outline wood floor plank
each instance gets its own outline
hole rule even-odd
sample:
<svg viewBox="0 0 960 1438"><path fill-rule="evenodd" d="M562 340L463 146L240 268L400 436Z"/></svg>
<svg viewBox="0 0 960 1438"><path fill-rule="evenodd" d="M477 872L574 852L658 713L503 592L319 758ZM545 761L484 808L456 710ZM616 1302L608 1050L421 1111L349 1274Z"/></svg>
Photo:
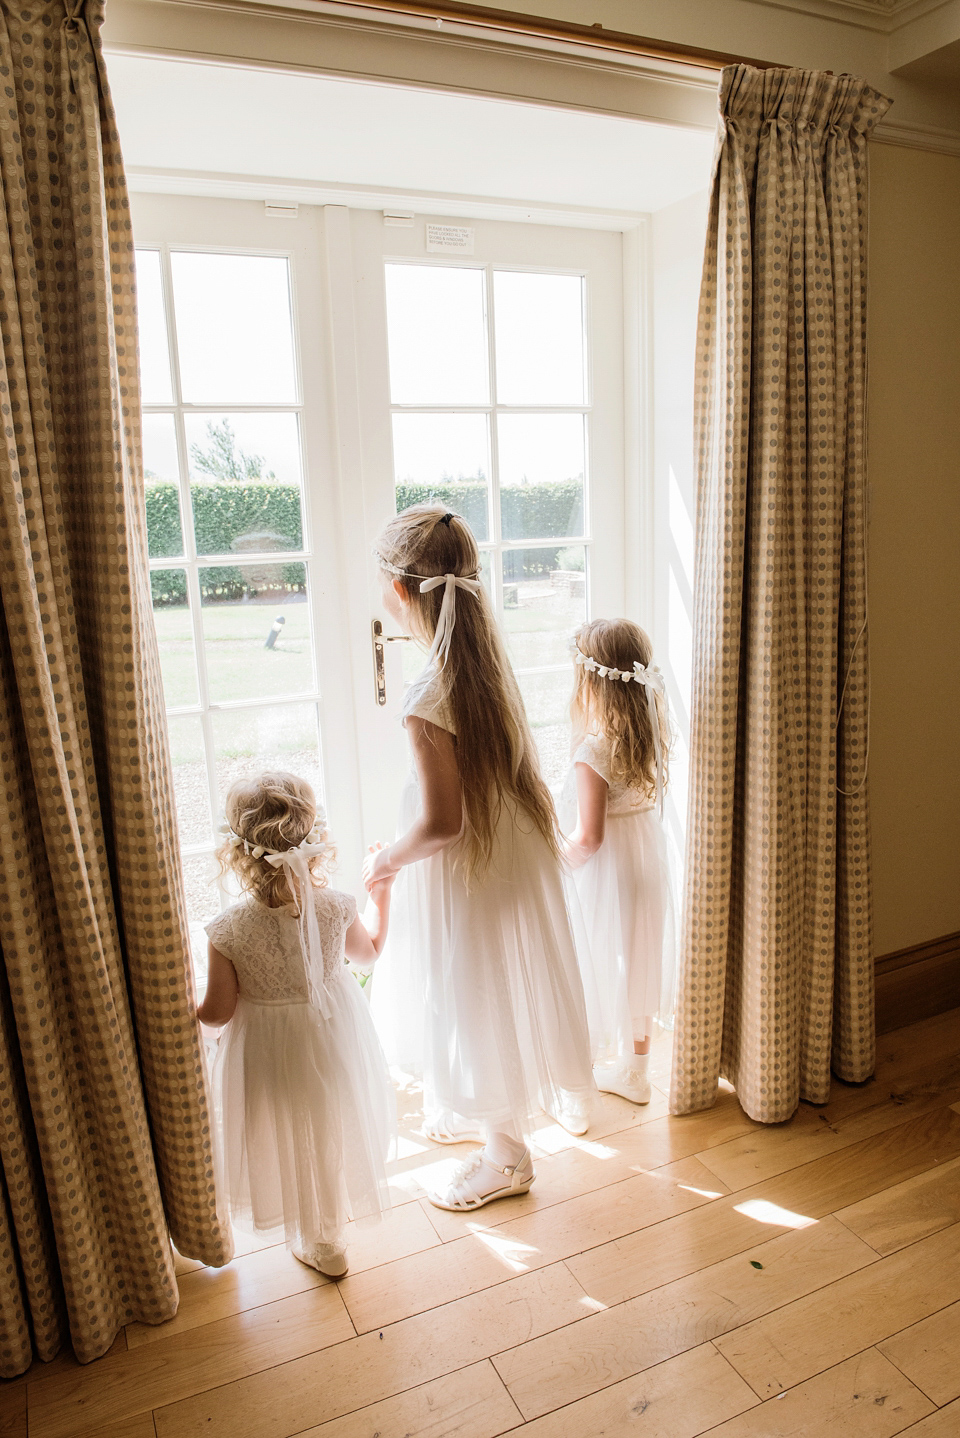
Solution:
<svg viewBox="0 0 960 1438"><path fill-rule="evenodd" d="M707 1204L710 1200L692 1185L652 1173L638 1175L551 1206L496 1223L475 1214L467 1225L469 1235L434 1249L345 1280L339 1289L358 1332L369 1331L514 1277L519 1272L539 1268L668 1217Z"/></svg>
<svg viewBox="0 0 960 1438"><path fill-rule="evenodd" d="M960 1159L955 1159L923 1172L857 1203L837 1211L837 1217L880 1253L885 1255L960 1221Z"/></svg>
<svg viewBox="0 0 960 1438"><path fill-rule="evenodd" d="M126 1419L184 1397L341 1342L354 1331L335 1285L325 1284L285 1300L166 1338L28 1385L29 1438L97 1438L106 1424Z"/></svg>
<svg viewBox="0 0 960 1438"><path fill-rule="evenodd" d="M493 1362L527 1421L569 1403L709 1340L877 1260L872 1250L830 1217L803 1230L791 1232L689 1276L498 1355Z"/></svg>
<svg viewBox="0 0 960 1438"><path fill-rule="evenodd" d="M907 1377L940 1407L960 1397L960 1301L907 1328L878 1346L880 1351L896 1365Z"/></svg>
<svg viewBox="0 0 960 1438"><path fill-rule="evenodd" d="M790 1390L713 1429L708 1438L798 1438L838 1438L891 1438L931 1411L932 1403L892 1364L871 1348Z"/></svg>
<svg viewBox="0 0 960 1438"><path fill-rule="evenodd" d="M718 1348L763 1399L790 1387L869 1346L879 1344L901 1330L960 1299L960 1223L813 1292L716 1340Z"/></svg>
<svg viewBox="0 0 960 1438"><path fill-rule="evenodd" d="M960 1399L932 1414L918 1423L903 1431L903 1438L956 1438L960 1431Z"/></svg>
<svg viewBox="0 0 960 1438"><path fill-rule="evenodd" d="M27 1438L27 1389L23 1381L9 1380L0 1382L0 1438Z"/></svg>
<svg viewBox="0 0 960 1438"><path fill-rule="evenodd" d="M572 1322L584 1310L584 1294L563 1264L556 1264L483 1292L297 1360L155 1411L157 1438L284 1438L486 1359L498 1350Z"/></svg>
<svg viewBox="0 0 960 1438"><path fill-rule="evenodd" d="M489 1360L474 1365L305 1431L297 1438L390 1438L394 1435L414 1435L418 1438L494 1438L516 1428L521 1422L520 1415Z"/></svg>
<svg viewBox="0 0 960 1438"><path fill-rule="evenodd" d="M629 1438L641 1431L644 1438L693 1438L758 1402L755 1394L719 1355L712 1344L706 1343L527 1424L522 1429L523 1438L617 1438Z"/></svg>
<svg viewBox="0 0 960 1438"><path fill-rule="evenodd" d="M767 1180L737 1194L572 1258L568 1265L592 1298L611 1306L739 1253L757 1241L759 1222L750 1216L756 1203L774 1205L786 1211L784 1224L767 1223L766 1230L771 1235L787 1231L790 1214L817 1219L887 1188L901 1179L927 1170L960 1154L960 1121L947 1109L938 1109L841 1151ZM777 1215L767 1210L767 1220Z"/></svg>

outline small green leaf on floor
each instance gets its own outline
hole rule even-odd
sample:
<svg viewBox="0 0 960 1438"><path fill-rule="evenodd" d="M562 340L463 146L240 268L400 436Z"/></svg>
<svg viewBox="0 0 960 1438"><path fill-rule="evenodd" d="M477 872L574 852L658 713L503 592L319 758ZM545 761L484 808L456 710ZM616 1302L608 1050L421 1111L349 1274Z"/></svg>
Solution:
<svg viewBox="0 0 960 1438"><path fill-rule="evenodd" d="M763 1264L755 1260L749 1260L752 1267L758 1270L763 1270Z"/></svg>

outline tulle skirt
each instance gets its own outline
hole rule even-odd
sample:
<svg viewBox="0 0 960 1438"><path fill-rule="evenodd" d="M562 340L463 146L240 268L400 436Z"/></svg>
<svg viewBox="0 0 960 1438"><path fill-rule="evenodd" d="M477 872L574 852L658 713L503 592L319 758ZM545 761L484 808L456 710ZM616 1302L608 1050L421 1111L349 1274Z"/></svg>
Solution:
<svg viewBox="0 0 960 1438"><path fill-rule="evenodd" d="M504 804L497 829L491 868L469 889L458 864L459 842L401 871L394 888L390 934L373 979L372 1012L389 1061L408 1073L423 1076L425 1113L450 1109L490 1131L529 1132L542 1095L556 1101L559 1089L574 1094L588 1109L595 1093L584 997L558 862L542 836ZM399 831L404 832L419 811L419 791L413 779L404 794Z"/></svg>
<svg viewBox="0 0 960 1438"><path fill-rule="evenodd" d="M597 1062L633 1053L634 1038L641 1038L647 1017L669 1022L674 1009L676 962L676 863L663 824L653 809L608 815L604 840L599 850L576 871L568 884L585 990L588 997L591 1037Z"/></svg>
<svg viewBox="0 0 960 1438"><path fill-rule="evenodd" d="M395 1129L395 1098L366 1000L355 978L347 970L327 985L332 1013L326 1020L309 1002L258 1002L242 997L219 1045L211 1074L221 1153L221 1172L232 1217L242 1225L259 1231L283 1228L288 1244L341 1243L346 1220L375 1221L389 1202L384 1166Z"/></svg>

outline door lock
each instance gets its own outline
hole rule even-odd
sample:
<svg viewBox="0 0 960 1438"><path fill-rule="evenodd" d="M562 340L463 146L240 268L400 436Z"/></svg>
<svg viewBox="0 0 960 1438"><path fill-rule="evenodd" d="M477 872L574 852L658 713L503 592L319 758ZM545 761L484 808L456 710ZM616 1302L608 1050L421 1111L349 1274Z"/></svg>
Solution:
<svg viewBox="0 0 960 1438"><path fill-rule="evenodd" d="M384 635L382 624L379 619L373 619L372 624L372 635L374 666L376 703L380 706L385 706L387 701L385 675L384 652L384 644L398 642L410 642L412 637L408 635Z"/></svg>

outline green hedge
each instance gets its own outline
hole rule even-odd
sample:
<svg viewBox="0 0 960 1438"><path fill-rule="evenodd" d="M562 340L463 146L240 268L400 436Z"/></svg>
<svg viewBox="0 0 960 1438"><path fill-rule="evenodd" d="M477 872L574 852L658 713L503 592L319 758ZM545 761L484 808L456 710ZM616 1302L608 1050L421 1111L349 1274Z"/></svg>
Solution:
<svg viewBox="0 0 960 1438"><path fill-rule="evenodd" d="M259 482L199 483L192 487L193 515L198 553L222 556L234 552L237 539L257 540L262 551L301 548L302 528L299 486ZM563 537L583 530L582 481L506 487L501 492L502 534L512 540ZM436 485L401 483L396 486L397 510L428 501L443 502L466 519L481 542L489 537L486 484L478 482L453 482ZM302 565L294 564L270 566L266 584L236 566L201 571L201 587L205 600L234 600L269 590L302 588ZM146 485L147 527L150 557L175 557L183 552L178 486L164 480ZM538 576L558 567L559 546L504 554L504 578L510 582ZM186 603L186 584L182 570L155 571L151 580L155 606ZM258 574L268 567L257 565Z"/></svg>

